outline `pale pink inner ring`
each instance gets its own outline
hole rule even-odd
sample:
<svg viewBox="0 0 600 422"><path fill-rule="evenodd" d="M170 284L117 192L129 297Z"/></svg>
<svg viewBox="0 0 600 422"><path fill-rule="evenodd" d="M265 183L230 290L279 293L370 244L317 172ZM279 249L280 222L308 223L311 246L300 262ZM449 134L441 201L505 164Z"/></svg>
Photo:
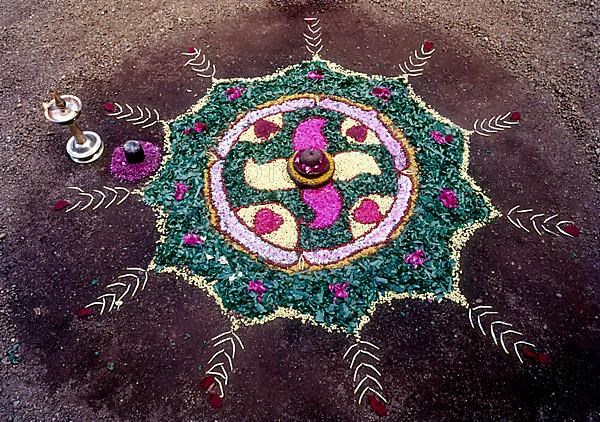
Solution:
<svg viewBox="0 0 600 422"><path fill-rule="evenodd" d="M251 111L241 119L222 137L217 146L218 161L210 167L209 180L211 195L210 200L218 216L220 230L251 253L259 256L272 264L284 267L290 267L297 263L301 255L309 264L320 265L333 264L343 259L349 258L364 249L385 243L400 224L408 209L412 188L412 179L399 172L407 166L407 160L403 147L392 135L380 120L375 110L367 111L355 106L329 98L323 99L318 103L312 98L307 97L288 101L268 107ZM338 112L354 119L374 132L393 158L397 174L398 188L391 208L383 220L372 230L365 235L349 243L329 249L319 249L311 251L300 251L284 249L265 241L242 223L235 214L228 201L223 178L224 159L235 145L240 135L258 120L275 114L288 112L316 106Z"/></svg>

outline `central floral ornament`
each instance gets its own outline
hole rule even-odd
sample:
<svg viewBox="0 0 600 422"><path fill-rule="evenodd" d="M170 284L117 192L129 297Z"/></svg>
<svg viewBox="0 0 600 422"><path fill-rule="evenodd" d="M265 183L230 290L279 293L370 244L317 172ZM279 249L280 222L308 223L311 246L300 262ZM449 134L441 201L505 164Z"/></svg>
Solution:
<svg viewBox="0 0 600 422"><path fill-rule="evenodd" d="M215 152L218 159L210 163L207 171L205 192L213 223L237 247L262 260L270 266L291 272L343 266L352 259L372 253L399 235L401 226L413 206L416 187L415 167L410 149L400 132L392 128L388 119L371 108L339 98L306 94L285 97L259 106L236 121L219 139ZM269 136L261 136L266 121L272 124ZM252 144L252 156L246 156L247 144ZM253 191L252 195L243 194L248 187ZM278 157L282 152L290 158Z"/></svg>
<svg viewBox="0 0 600 422"><path fill-rule="evenodd" d="M290 176L296 184L302 187L317 187L326 184L333 176L335 169L335 163L332 157L326 151L319 149L304 149L306 150L295 151L288 161L288 172Z"/></svg>
<svg viewBox="0 0 600 422"><path fill-rule="evenodd" d="M287 68L265 78L217 80L207 95L187 113L165 124L167 153L160 171L144 190L145 199L158 212L160 237L151 267L162 272L175 272L211 294L236 325L261 323L278 317L299 318L330 329L357 334L369 319L377 304L396 298L448 299L467 304L459 289L459 251L471 233L495 216L495 210L466 172L468 161L468 132L435 113L414 94L405 77L368 76L347 71L330 62L316 59Z"/></svg>

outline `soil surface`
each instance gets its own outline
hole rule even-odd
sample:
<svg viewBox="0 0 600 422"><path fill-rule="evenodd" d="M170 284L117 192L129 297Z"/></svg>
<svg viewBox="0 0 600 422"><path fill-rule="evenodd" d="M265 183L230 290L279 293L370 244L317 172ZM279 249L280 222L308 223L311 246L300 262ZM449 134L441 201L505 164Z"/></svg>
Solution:
<svg viewBox="0 0 600 422"><path fill-rule="evenodd" d="M105 0L48 2L3 0L0 16L1 67L0 148L0 355L0 420L18 421L191 420L261 421L266 420L376 420L369 408L356 406L351 373L342 357L350 340L295 321L282 320L238 331L246 347L239 355L220 411L209 407L199 383L202 368L211 356L210 338L228 329L228 322L207 294L171 276L150 275L147 287L118 311L102 317L79 319L73 313L102 293L104 287L129 266L147 267L157 238L152 211L133 196L121 205L100 211L61 213L51 210L55 200L69 197L68 185L90 190L116 184L107 170L112 149L129 138L163 142L159 127L143 130L105 116L101 104L110 100L156 107L164 118L176 117L198 100L209 84L184 67L180 53L191 46L205 48L220 77L259 76L310 57L303 45L304 16L316 15L322 19L325 44L322 56L347 68L368 73L397 74L399 64L426 38L438 47L423 76L410 81L428 104L464 128L480 118L519 109L524 117L520 127L489 138L473 136L470 172L504 214L517 204L574 221L583 231L577 239L542 236L517 229L504 217L476 233L462 254L463 291L472 304L487 304L553 358L551 364L521 363L470 326L465 309L451 303L400 301L379 308L363 336L380 347L382 383L390 399L389 420L600 420L600 297L598 169L600 129L598 1L468 2L376 1L180 1L110 2ZM41 108L51 86L79 96L84 102L81 124L102 134L107 152L93 165L77 166L65 155L66 129L45 122Z"/></svg>

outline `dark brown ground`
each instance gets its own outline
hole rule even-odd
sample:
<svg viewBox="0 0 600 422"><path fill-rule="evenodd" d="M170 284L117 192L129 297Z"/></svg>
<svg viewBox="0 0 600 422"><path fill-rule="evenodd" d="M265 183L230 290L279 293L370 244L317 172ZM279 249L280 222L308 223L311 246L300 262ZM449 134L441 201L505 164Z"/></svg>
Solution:
<svg viewBox="0 0 600 422"><path fill-rule="evenodd" d="M492 305L532 341L546 348L554 360L550 366L521 365L470 328L465 311L450 303L434 304L407 301L380 308L363 334L381 348L384 387L391 400L389 420L600 420L600 350L597 162L600 155L599 134L597 1L492 2L482 6L394 2L172 2L153 0L141 4L98 1L60 3L4 1L0 15L0 42L6 47L1 58L0 159L0 205L0 354L19 342L22 360L19 365L0 364L0 420L231 420L371 420L377 417L353 403L351 374L341 356L349 343L345 337L285 320L239 331L247 348L240 356L221 411L210 410L198 385L199 369L210 358L209 338L229 328L214 303L201 291L171 277L151 275L147 290L109 316L77 321L72 312L93 299L127 266L147 266L156 236L152 212L135 199L103 212L54 213L50 206L73 185L91 189L114 184L107 170L110 154L115 145L132 138L161 140L159 129L143 131L105 118L100 105L108 100L153 106L169 119L184 111L202 95L208 84L182 67L180 52L192 45L207 48L221 77L262 75L309 57L302 45L303 17L315 10L325 24L323 56L348 68L369 73L395 74L399 63L424 39L433 39L438 48L423 77L412 80L414 88L432 107L466 128L476 119L514 109L524 113L522 126L491 138L473 137L471 173L503 213L518 204L575 220L584 232L578 239L543 238L517 230L503 218L475 234L463 255L463 288L467 298ZM80 167L70 162L64 151L66 132L43 121L40 105L52 85L84 99L83 125L101 133L108 150L96 164ZM89 285L92 278L100 279L100 287Z"/></svg>

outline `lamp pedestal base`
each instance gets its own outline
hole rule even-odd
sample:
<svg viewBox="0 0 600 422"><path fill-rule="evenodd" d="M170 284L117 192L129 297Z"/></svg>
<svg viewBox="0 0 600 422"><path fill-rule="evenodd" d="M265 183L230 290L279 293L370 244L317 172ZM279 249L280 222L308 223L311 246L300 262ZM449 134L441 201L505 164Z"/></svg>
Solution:
<svg viewBox="0 0 600 422"><path fill-rule="evenodd" d="M92 162L96 160L101 156L104 149L103 143L99 135L92 131L83 131L83 135L85 136L85 143L78 143L74 135L68 141L66 147L67 153L74 162L83 164Z"/></svg>

